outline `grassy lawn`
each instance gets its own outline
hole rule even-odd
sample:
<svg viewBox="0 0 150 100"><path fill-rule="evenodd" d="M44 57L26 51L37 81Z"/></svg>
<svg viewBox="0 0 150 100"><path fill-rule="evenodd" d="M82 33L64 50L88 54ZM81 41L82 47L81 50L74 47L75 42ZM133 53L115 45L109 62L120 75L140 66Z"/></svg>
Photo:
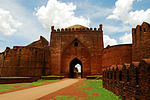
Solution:
<svg viewBox="0 0 150 100"><path fill-rule="evenodd" d="M14 78L12 79L19 78L31 78L29 77L0 77L2 79L11 79Z"/></svg>
<svg viewBox="0 0 150 100"><path fill-rule="evenodd" d="M75 100L75 96L58 96L56 97L54 98L56 99L49 99L52 100Z"/></svg>
<svg viewBox="0 0 150 100"><path fill-rule="evenodd" d="M48 76L41 76L44 77L65 77L63 76L58 76L54 75L50 75Z"/></svg>
<svg viewBox="0 0 150 100"><path fill-rule="evenodd" d="M87 78L94 77L95 77L95 79L103 78L102 77L102 75L93 75L91 76L87 76Z"/></svg>
<svg viewBox="0 0 150 100"><path fill-rule="evenodd" d="M81 86L78 88L82 90L82 92L85 92L89 94L86 98L81 98L78 100L120 100L122 99L111 92L102 87L102 80L82 80L84 81L82 82L87 81L89 82L83 86ZM56 99L49 99L52 100L75 100L76 96L58 96L56 97L54 98ZM93 96L93 94L96 94L96 96Z"/></svg>
<svg viewBox="0 0 150 100"><path fill-rule="evenodd" d="M94 81L90 80L86 80L84 81L88 81L90 82L85 85L80 87L79 88L84 92L90 93L89 94L86 99L87 100L120 100L122 99L111 92L102 87L102 80L92 80ZM93 96L93 92L95 94L97 94L97 96Z"/></svg>
<svg viewBox="0 0 150 100"><path fill-rule="evenodd" d="M38 80L38 81L30 83L22 83L8 84L0 84L0 92L3 93L1 92L6 92L10 91L24 88L29 87L41 85L46 84L53 82L60 81L58 80Z"/></svg>
<svg viewBox="0 0 150 100"><path fill-rule="evenodd" d="M85 92L89 94L85 97L87 98L82 99L84 98L78 99L81 100L120 100L122 99L111 92L107 90L102 87L102 80L81 80L84 82L88 82L88 83L82 86L78 87L82 92ZM38 81L30 83L24 83L8 84L4 84L0 85L0 90L1 94L2 92L6 92L10 91L24 88L29 87L41 85L46 84L53 82L60 81L58 80L38 80ZM75 100L76 96L58 96L54 98L56 99L54 100ZM49 100L53 100L55 99L51 99Z"/></svg>
<svg viewBox="0 0 150 100"><path fill-rule="evenodd" d="M94 75L92 76L86 76L89 77L102 77L102 75Z"/></svg>

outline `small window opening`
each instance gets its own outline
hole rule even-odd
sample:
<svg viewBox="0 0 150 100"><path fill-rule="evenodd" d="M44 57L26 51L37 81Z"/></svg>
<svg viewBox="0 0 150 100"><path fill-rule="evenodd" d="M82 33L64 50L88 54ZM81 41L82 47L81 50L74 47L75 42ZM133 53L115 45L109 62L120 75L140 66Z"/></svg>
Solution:
<svg viewBox="0 0 150 100"><path fill-rule="evenodd" d="M122 81L122 71L119 71L119 81Z"/></svg>
<svg viewBox="0 0 150 100"><path fill-rule="evenodd" d="M76 47L78 47L78 42L75 42L74 45Z"/></svg>
<svg viewBox="0 0 150 100"><path fill-rule="evenodd" d="M116 80L116 70L114 73L114 80Z"/></svg>
<svg viewBox="0 0 150 100"><path fill-rule="evenodd" d="M129 79L129 70L127 70L127 82L131 81Z"/></svg>
<svg viewBox="0 0 150 100"><path fill-rule="evenodd" d="M109 70L107 73L107 77L109 80Z"/></svg>
<svg viewBox="0 0 150 100"><path fill-rule="evenodd" d="M112 79L112 72L110 72L110 79Z"/></svg>
<svg viewBox="0 0 150 100"><path fill-rule="evenodd" d="M35 56L37 56L37 51L35 51Z"/></svg>
<svg viewBox="0 0 150 100"><path fill-rule="evenodd" d="M136 70L136 83L138 86L139 82L138 71L137 67L135 70Z"/></svg>
<svg viewBox="0 0 150 100"><path fill-rule="evenodd" d="M145 33L146 31L145 27L144 29L143 29Z"/></svg>

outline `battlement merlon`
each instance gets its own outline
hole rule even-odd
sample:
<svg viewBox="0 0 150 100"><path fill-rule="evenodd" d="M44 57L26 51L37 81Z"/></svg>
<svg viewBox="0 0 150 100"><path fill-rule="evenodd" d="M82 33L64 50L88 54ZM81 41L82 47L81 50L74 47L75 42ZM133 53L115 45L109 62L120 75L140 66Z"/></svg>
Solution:
<svg viewBox="0 0 150 100"><path fill-rule="evenodd" d="M54 26L51 26L51 31L53 34L54 30Z"/></svg>
<svg viewBox="0 0 150 100"><path fill-rule="evenodd" d="M102 26L102 24L99 25L99 30L102 31L103 31Z"/></svg>
<svg viewBox="0 0 150 100"><path fill-rule="evenodd" d="M58 28L59 29L54 29L54 26L51 26L51 32L54 33L67 32L96 32L103 31L102 28L102 24L100 24L98 29L96 28L89 28L85 27L79 28L64 28L66 29L62 28L60 29Z"/></svg>
<svg viewBox="0 0 150 100"><path fill-rule="evenodd" d="M135 36L136 34L136 28L132 28L132 35Z"/></svg>

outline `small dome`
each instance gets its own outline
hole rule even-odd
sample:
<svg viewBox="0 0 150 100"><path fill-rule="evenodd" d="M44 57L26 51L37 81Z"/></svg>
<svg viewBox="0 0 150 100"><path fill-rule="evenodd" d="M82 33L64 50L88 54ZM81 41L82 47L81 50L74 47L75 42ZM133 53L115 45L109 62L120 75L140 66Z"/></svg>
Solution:
<svg viewBox="0 0 150 100"><path fill-rule="evenodd" d="M66 29L70 29L75 28L73 29L80 28L82 29L89 28L81 25L74 25L69 27Z"/></svg>

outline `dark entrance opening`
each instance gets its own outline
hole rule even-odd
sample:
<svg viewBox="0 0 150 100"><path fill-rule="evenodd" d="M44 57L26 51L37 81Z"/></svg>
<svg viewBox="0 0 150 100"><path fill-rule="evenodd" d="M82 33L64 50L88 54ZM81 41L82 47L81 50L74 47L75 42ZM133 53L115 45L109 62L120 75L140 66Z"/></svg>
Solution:
<svg viewBox="0 0 150 100"><path fill-rule="evenodd" d="M70 64L70 73L69 77L72 78L77 78L79 74L80 75L82 79L82 63L79 59L76 58L72 60ZM76 65L80 65L81 67L79 68L75 67Z"/></svg>

